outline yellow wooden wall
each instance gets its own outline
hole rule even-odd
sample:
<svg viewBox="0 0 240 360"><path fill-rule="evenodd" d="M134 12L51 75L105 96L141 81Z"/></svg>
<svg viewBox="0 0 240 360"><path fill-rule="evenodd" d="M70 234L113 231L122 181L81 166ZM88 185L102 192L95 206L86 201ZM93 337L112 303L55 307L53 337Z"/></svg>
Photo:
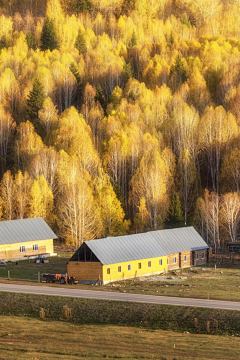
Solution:
<svg viewBox="0 0 240 360"><path fill-rule="evenodd" d="M96 282L100 279L102 282L102 264L99 262L87 262L73 261L69 261L67 265L67 272L69 276L72 276L76 278L76 280L83 281L87 281Z"/></svg>
<svg viewBox="0 0 240 360"><path fill-rule="evenodd" d="M167 272L167 256L162 257L154 258L132 261L116 264L106 265L103 266L103 283L108 282L116 280L121 280L133 277L138 276L149 274L149 275L158 273L162 272L166 270ZM151 261L151 267L147 266L149 261ZM119 266L121 266L121 272L117 271ZM128 270L128 265L131 265L131 271ZM162 260L162 265L158 264L160 259ZM141 269L139 269L138 264L141 263ZM110 274L107 273L107 269L110 269Z"/></svg>
<svg viewBox="0 0 240 360"><path fill-rule="evenodd" d="M0 245L0 259L7 260L20 258L24 258L26 256L33 256L41 254L52 253L53 253L53 239L50 239L46 240L39 240L27 242L18 243L10 244ZM33 246L34 244L38 244L38 250L33 250ZM25 252L20 252L20 248L21 246L25 246Z"/></svg>

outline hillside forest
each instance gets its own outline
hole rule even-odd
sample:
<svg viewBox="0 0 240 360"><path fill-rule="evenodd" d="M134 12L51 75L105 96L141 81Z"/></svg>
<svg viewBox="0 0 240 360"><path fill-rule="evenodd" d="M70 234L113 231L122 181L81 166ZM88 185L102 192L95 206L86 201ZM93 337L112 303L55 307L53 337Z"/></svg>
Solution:
<svg viewBox="0 0 240 360"><path fill-rule="evenodd" d="M49 0L45 2L36 0L0 0L0 220L7 220L42 216L67 246L78 247L84 240L189 225L194 225L209 245L218 247L221 242L239 240L240 216L240 34L240 2L236 0L71 0Z"/></svg>

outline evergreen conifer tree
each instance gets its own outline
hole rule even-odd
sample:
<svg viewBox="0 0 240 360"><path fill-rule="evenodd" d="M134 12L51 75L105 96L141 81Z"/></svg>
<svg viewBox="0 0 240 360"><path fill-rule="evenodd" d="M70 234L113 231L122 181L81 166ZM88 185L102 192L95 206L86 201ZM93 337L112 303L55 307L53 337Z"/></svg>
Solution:
<svg viewBox="0 0 240 360"><path fill-rule="evenodd" d="M128 63L123 66L125 76L127 81L131 78L133 78L132 67L131 68L131 63Z"/></svg>
<svg viewBox="0 0 240 360"><path fill-rule="evenodd" d="M37 50L35 49L37 48L35 38L32 32L30 31L29 31L26 36L27 46L28 44L29 49Z"/></svg>
<svg viewBox="0 0 240 360"><path fill-rule="evenodd" d="M8 46L7 40L5 35L3 35L0 41L0 50L3 50L1 49L6 48L7 50Z"/></svg>
<svg viewBox="0 0 240 360"><path fill-rule="evenodd" d="M77 14L80 13L84 13L84 14L88 12L91 13L92 9L92 3L90 1L86 0L76 0L76 7L75 7Z"/></svg>
<svg viewBox="0 0 240 360"><path fill-rule="evenodd" d="M76 80L77 84L80 84L81 80L78 69L75 63L73 61L70 65L70 68L69 68L72 73L74 76Z"/></svg>
<svg viewBox="0 0 240 360"><path fill-rule="evenodd" d="M70 65L70 70L74 76L76 80L77 88L75 99L76 108L80 104L83 92L83 86L79 72L79 71L75 63L73 61Z"/></svg>
<svg viewBox="0 0 240 360"><path fill-rule="evenodd" d="M33 89L29 94L27 101L27 105L26 114L28 120L32 121L34 125L37 125L39 119L38 115L38 111L42 108L43 103L46 97L44 91L43 85L41 83L39 79L35 79L34 83L33 84Z"/></svg>
<svg viewBox="0 0 240 360"><path fill-rule="evenodd" d="M53 51L53 50L59 48L57 36L56 32L54 28L54 24L53 20L52 20L47 17L45 20L43 27L40 42L41 40L41 47L40 47L42 51L48 50Z"/></svg>
<svg viewBox="0 0 240 360"><path fill-rule="evenodd" d="M83 32L79 29L75 44L75 48L79 51L80 54L83 54L87 52L87 49L85 39Z"/></svg>
<svg viewBox="0 0 240 360"><path fill-rule="evenodd" d="M129 47L132 48L137 45L137 40L135 30L134 30L132 34L132 37L130 42L129 43Z"/></svg>
<svg viewBox="0 0 240 360"><path fill-rule="evenodd" d="M167 221L169 225L174 226L180 226L184 221L183 214L182 212L180 199L178 194L176 193L174 193L172 197L172 198L170 206L168 210Z"/></svg>
<svg viewBox="0 0 240 360"><path fill-rule="evenodd" d="M126 214L126 207L125 200L122 189L119 183L117 182L112 186L114 186L114 190L116 194L118 200L119 200L124 211Z"/></svg>
<svg viewBox="0 0 240 360"><path fill-rule="evenodd" d="M105 101L101 86L99 83L96 90L96 94L94 98L95 102L97 102L98 101L102 107L105 113L106 108L105 105Z"/></svg>
<svg viewBox="0 0 240 360"><path fill-rule="evenodd" d="M179 81L179 82L184 83L188 78L186 70L184 64L183 60L182 60L180 55L178 55L175 61L175 63L171 66L170 71L170 78L174 75L176 75Z"/></svg>

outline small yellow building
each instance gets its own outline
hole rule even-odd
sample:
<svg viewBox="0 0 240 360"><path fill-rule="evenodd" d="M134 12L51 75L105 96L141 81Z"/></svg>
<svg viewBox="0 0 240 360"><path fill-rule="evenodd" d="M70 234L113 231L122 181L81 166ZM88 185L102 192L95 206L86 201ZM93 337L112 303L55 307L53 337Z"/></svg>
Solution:
<svg viewBox="0 0 240 360"><path fill-rule="evenodd" d="M68 275L75 276L78 281L82 283L94 283L99 281L104 284L114 281L127 279L143 275L149 275L158 274L167 270L167 254L157 242L152 238L146 239L146 234L136 234L127 236L115 237L89 241L83 243L73 256L68 263Z"/></svg>
<svg viewBox="0 0 240 360"><path fill-rule="evenodd" d="M39 255L43 255L48 256L53 254L53 239L58 238L55 234L44 220L43 218L32 218L26 219L4 221L0 221L0 259L6 261L26 259L26 257L36 257Z"/></svg>

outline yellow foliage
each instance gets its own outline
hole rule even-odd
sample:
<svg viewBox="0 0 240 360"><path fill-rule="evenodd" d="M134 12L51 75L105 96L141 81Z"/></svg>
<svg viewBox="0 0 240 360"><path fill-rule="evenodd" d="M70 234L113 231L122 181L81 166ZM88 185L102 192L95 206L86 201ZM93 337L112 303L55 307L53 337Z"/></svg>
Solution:
<svg viewBox="0 0 240 360"><path fill-rule="evenodd" d="M168 189L167 184L169 180L169 175L168 170L165 163L160 154L157 150L151 151L153 152L146 151L143 156L139 167L136 172L131 181L132 190L131 193L131 201L136 207L140 202L140 200L143 196L146 200L147 209L150 215L150 227L153 229L161 228L164 220L166 216L169 203Z"/></svg>
<svg viewBox="0 0 240 360"><path fill-rule="evenodd" d="M200 144L207 146L215 142L223 143L237 135L238 131L238 127L234 116L230 113L226 113L225 109L221 106L215 108L211 107L206 108L203 116L200 121L199 126L198 132L199 140Z"/></svg>
<svg viewBox="0 0 240 360"><path fill-rule="evenodd" d="M120 202L117 198L112 186L110 180L109 176L101 171L98 178L96 180L95 186L96 196L96 200L100 208L100 212L102 224L103 228L104 236L114 236L124 234L127 229L125 225L124 220L125 215Z"/></svg>
<svg viewBox="0 0 240 360"><path fill-rule="evenodd" d="M11 17L6 17L5 15L1 15L0 18L0 38L4 35L6 36L7 40L8 40L11 34L13 25L13 21L12 21Z"/></svg>
<svg viewBox="0 0 240 360"><path fill-rule="evenodd" d="M31 188L30 193L30 197L29 206L30 204L29 212L28 216L33 218L38 217L42 217L50 224L48 225L53 225L54 221L55 221L55 217L53 214L54 204L53 199L53 195L43 175L41 175L41 176L35 179Z"/></svg>

